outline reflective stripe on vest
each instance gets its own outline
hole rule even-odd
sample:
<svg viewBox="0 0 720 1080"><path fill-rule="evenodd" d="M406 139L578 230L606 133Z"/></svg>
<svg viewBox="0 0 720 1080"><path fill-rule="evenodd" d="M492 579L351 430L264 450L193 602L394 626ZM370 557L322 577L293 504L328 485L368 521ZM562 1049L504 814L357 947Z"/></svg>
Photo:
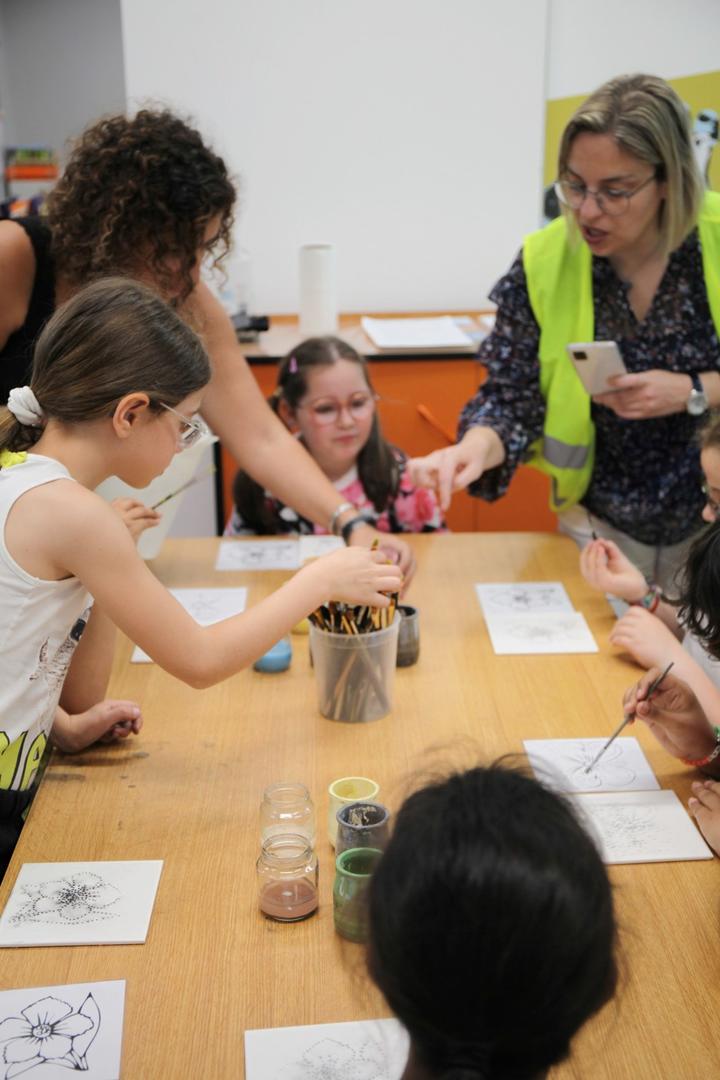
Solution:
<svg viewBox="0 0 720 1080"><path fill-rule="evenodd" d="M591 417L591 402L566 353L567 343L594 341L594 314L592 288L592 255L582 239L572 249L567 238L567 224L562 216L526 238L523 247L523 261L531 307L540 328L539 356L540 364L540 387L546 404L543 435L532 444L529 463L552 478L550 506L555 511L567 509L582 498L590 484L594 459L595 430ZM706 192L698 221L705 282L711 315L720 339L720 193Z"/></svg>

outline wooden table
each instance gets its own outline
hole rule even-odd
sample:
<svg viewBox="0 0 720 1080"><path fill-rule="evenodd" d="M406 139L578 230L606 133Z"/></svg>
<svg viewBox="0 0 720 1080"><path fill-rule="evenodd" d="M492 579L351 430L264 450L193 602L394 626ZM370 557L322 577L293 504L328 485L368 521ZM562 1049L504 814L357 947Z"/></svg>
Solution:
<svg viewBox="0 0 720 1080"><path fill-rule="evenodd" d="M441 761L461 765L521 749L521 738L608 735L619 719L621 692L638 670L613 654L607 639L613 620L605 599L581 582L574 544L554 534L414 536L420 568L409 598L421 608L421 659L416 667L397 671L393 715L370 725L343 725L320 718L305 637L293 637L294 658L289 673L269 676L247 671L208 691L193 691L152 665L129 665L130 643L123 640L118 649L110 693L142 702L145 725L140 736L119 747L95 749L74 757L56 756L47 772L0 894L3 904L22 861L164 858L165 863L146 945L5 950L2 955L3 988L127 978L123 1077L129 1080L203 1078L238 1080L244 1076L243 1031L250 1028L326 1022L388 1015L378 994L361 979L362 949L342 942L332 931L332 856L325 834L327 784L336 777L359 772L379 780L382 800L395 808L423 770ZM720 1076L720 1043L715 1030L720 1013L718 917L720 902L720 862L703 862L613 867L620 926L623 979L618 1000L582 1032L572 1061L553 1075L594 1080L677 1079ZM268 922L257 911L255 881L259 803L266 784L291 777L307 782L317 805L322 907L315 917L296 926ZM475 581L564 580L574 606L585 614L601 648L597 655L494 657L472 586ZM249 585L252 604L285 576L213 572L217 540L170 541L153 568L167 585ZM635 730L661 783L687 800L692 772L670 758L642 728Z"/></svg>

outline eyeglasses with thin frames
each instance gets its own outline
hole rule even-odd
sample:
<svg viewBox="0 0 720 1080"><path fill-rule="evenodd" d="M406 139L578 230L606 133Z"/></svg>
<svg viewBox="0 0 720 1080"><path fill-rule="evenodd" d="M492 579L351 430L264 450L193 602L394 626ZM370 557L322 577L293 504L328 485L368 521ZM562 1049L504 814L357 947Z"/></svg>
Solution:
<svg viewBox="0 0 720 1080"><path fill-rule="evenodd" d="M194 445L204 436L210 434L209 428L197 413L192 417L188 417L179 412L174 408L160 401L159 403L161 407L176 416L183 422L178 434L178 448L182 450L186 449Z"/></svg>
<svg viewBox="0 0 720 1080"><path fill-rule="evenodd" d="M314 422L319 426L327 426L337 423L343 410L347 409L353 420L362 420L374 411L377 395L370 393L356 393L345 404L331 399L320 400L303 405L298 405L297 409L305 409L310 413Z"/></svg>
<svg viewBox="0 0 720 1080"><path fill-rule="evenodd" d="M619 217L628 210L631 199L658 177L653 173L635 189L631 191L611 188L592 190L582 183L567 179L554 181L554 189L556 196L561 203L573 210L579 210L588 196L592 196L599 210L611 217Z"/></svg>

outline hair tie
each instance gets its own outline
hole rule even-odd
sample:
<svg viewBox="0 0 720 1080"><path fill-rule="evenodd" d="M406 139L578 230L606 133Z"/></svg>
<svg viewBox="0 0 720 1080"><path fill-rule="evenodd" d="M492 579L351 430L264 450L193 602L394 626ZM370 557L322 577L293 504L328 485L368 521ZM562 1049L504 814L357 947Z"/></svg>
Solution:
<svg viewBox="0 0 720 1080"><path fill-rule="evenodd" d="M11 388L7 403L7 407L21 425L31 427L41 427L45 419L45 415L32 389L28 386Z"/></svg>
<svg viewBox="0 0 720 1080"><path fill-rule="evenodd" d="M297 360L294 354L290 358L288 368L289 373L293 375L297 373L298 369L298 365Z"/></svg>

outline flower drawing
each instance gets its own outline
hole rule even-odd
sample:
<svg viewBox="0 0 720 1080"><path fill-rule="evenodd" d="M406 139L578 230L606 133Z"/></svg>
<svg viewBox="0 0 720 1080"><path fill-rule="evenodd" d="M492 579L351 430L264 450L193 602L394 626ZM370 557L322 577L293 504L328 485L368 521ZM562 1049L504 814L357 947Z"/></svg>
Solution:
<svg viewBox="0 0 720 1080"><path fill-rule="evenodd" d="M12 917L12 922L21 923L26 921L51 923L72 924L86 923L114 916L113 912L108 910L120 899L120 891L113 885L103 880L99 875L89 872L82 872L39 884L22 886L25 897L21 907Z"/></svg>
<svg viewBox="0 0 720 1080"><path fill-rule="evenodd" d="M69 1003L53 996L44 997L21 1010L21 1015L8 1017L0 1022L0 1044L4 1044L1 1059L7 1067L2 1080L9 1080L48 1062L71 1070L88 1071L86 1053L100 1026L100 1013L93 996L89 993L76 1013Z"/></svg>
<svg viewBox="0 0 720 1080"><path fill-rule="evenodd" d="M304 1051L300 1060L282 1069L276 1080L388 1080L387 1061L382 1047L370 1039L365 1039L357 1049L329 1038L324 1038Z"/></svg>

